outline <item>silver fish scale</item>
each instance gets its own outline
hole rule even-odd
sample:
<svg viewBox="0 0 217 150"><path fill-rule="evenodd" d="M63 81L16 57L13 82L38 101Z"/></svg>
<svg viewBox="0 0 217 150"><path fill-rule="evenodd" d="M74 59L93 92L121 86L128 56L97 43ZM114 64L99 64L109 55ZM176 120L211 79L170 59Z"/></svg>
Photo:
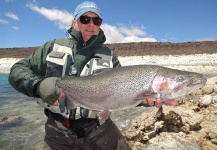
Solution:
<svg viewBox="0 0 217 150"><path fill-rule="evenodd" d="M80 106L88 109L97 110L108 109L112 111L130 108L140 103L141 99L139 100L142 96L147 95L152 93L152 82L155 76L158 75L169 78L178 78L176 77L182 75L188 76L193 74L193 78L196 74L189 72L176 70L163 67L159 66L147 65L139 65L137 66L130 66L112 69L99 74L95 76L79 77L69 77L61 80L57 83L58 87L62 88L63 91L67 96L76 106ZM200 74L197 78L202 78Z"/></svg>

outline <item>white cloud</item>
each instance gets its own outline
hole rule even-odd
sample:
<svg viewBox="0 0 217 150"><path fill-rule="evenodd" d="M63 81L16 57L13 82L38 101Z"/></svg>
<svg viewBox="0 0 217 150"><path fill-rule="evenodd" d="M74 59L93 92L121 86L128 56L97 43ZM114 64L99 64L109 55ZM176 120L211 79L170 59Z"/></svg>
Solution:
<svg viewBox="0 0 217 150"><path fill-rule="evenodd" d="M0 19L0 24L8 24L10 23L6 20L4 20Z"/></svg>
<svg viewBox="0 0 217 150"><path fill-rule="evenodd" d="M60 29L69 29L71 25L71 22L73 18L73 15L64 10L53 9L49 9L42 7L38 7L37 5L31 4L26 4L26 6L34 11L35 11L43 16L49 20L53 21L57 24Z"/></svg>
<svg viewBox="0 0 217 150"><path fill-rule="evenodd" d="M6 16L10 18L15 20L19 20L18 16L11 12L7 12L9 13L5 13L5 17Z"/></svg>
<svg viewBox="0 0 217 150"><path fill-rule="evenodd" d="M19 27L15 26L10 27L15 30L19 30Z"/></svg>
<svg viewBox="0 0 217 150"><path fill-rule="evenodd" d="M156 42L157 40L155 38L147 37L147 33L144 31L143 31L141 27L132 26L128 27L122 25L117 27L116 26L112 26L107 24L102 24L101 28L102 28L106 36L106 43L119 43L136 42L143 42L141 41L150 42Z"/></svg>
<svg viewBox="0 0 217 150"><path fill-rule="evenodd" d="M196 40L197 41L213 41L217 40L211 37L207 37L205 38L204 38Z"/></svg>
<svg viewBox="0 0 217 150"><path fill-rule="evenodd" d="M119 26L119 31L124 34L128 36L147 36L147 34L144 30L144 26L139 27L135 26L132 26L128 27L122 24L120 25Z"/></svg>
<svg viewBox="0 0 217 150"><path fill-rule="evenodd" d="M106 43L115 43L134 42L139 42L143 41L156 42L157 40L148 36L148 34L144 31L144 27L143 26L137 27L139 26L129 26L129 27L122 24L120 24L117 26L112 26L108 24L102 24L101 28L103 29L106 36ZM49 9L42 7L38 7L37 5L33 4L26 4L27 7L38 13L46 18L51 21L53 21L57 24L60 29L69 29L71 25L71 20L73 19L73 15L64 10L53 9Z"/></svg>
<svg viewBox="0 0 217 150"><path fill-rule="evenodd" d="M121 33L122 32L119 32L117 27L106 24L102 24L101 27L103 29L104 33L106 36L106 43L119 43L124 40L121 40L125 38L124 37Z"/></svg>

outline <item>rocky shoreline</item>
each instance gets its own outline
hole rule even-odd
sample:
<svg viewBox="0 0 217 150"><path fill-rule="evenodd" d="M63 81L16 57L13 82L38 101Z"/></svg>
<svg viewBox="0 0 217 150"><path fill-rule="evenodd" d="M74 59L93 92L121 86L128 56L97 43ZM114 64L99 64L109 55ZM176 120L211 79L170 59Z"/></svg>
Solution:
<svg viewBox="0 0 217 150"><path fill-rule="evenodd" d="M204 87L185 97L178 99L176 106L164 106L162 115L156 118L156 113L157 109L151 112L144 112L137 117L132 119L131 126L127 129L120 128L126 139L131 146L133 150L141 150L145 149L152 150L160 149L193 150L201 150L199 149L213 150L217 149L217 88L217 77L213 77L208 79L207 83Z"/></svg>

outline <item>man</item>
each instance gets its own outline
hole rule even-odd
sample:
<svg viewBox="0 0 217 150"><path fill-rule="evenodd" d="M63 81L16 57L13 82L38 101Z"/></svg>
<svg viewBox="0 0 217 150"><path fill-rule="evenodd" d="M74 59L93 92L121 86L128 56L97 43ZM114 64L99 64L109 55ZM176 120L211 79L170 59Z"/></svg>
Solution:
<svg viewBox="0 0 217 150"><path fill-rule="evenodd" d="M12 67L9 77L9 81L15 89L29 96L41 98L46 103L50 105L59 105L64 99L65 95L56 85L56 81L60 79L61 76L68 75L74 76L89 75L88 73L85 73L85 69L90 69L90 62L96 61L95 56L107 59L113 63L110 67L122 67L117 57L113 54L111 50L102 46L105 41L105 36L103 32L100 28L102 21L102 14L96 4L92 2L84 2L76 7L74 14L74 20L72 20L72 26L68 31L71 37L67 39L57 39L54 41L47 42L43 45L34 53L28 57L21 60ZM45 109L45 113L48 119L45 125L45 144L44 149L60 149L64 150L73 149L83 149L87 150L108 149L108 150L120 148L126 149L130 149L130 148L123 139L122 135L110 118L102 125L99 125L93 111L91 115L91 110L80 108L80 112L76 110L67 110L67 103L60 112L62 113L55 113L48 109ZM154 106L154 101L150 98L144 100L144 103ZM158 107L162 106L160 98L156 102L156 106ZM80 113L79 118L74 117L76 112ZM110 54L103 54L105 50Z"/></svg>

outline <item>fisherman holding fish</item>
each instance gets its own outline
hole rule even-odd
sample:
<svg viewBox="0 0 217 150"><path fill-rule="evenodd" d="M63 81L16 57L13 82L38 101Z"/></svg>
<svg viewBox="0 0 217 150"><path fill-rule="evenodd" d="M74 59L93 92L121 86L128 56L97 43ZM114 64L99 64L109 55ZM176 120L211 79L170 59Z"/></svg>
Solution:
<svg viewBox="0 0 217 150"><path fill-rule="evenodd" d="M106 149L110 150L117 149L131 149L126 142L125 142L121 133L113 122L109 117L109 113L105 111L99 115L98 111L87 109L81 106L77 107L68 99L67 94L62 91L62 89L57 87L57 82L60 81L62 76L70 76L74 78L96 74L99 69L122 67L116 55L108 48L102 45L106 39L103 31L100 27L102 20L102 15L100 10L95 3L86 1L77 6L74 12L74 20L72 20L72 26L68 31L68 38L61 39L57 39L47 42L39 48L36 52L13 65L9 77L9 82L16 90L29 96L38 98L37 102L45 108L45 114L48 118L45 127L45 144L43 149L62 149L66 150L71 149L91 149L89 150ZM151 97L143 100L144 103L152 107L155 103ZM83 80L73 88L76 91L86 82ZM156 101L156 107L161 107L162 103L159 96ZM100 124L98 118L108 116L108 118L104 122ZM174 104L174 101L167 101L168 104ZM74 94L79 96L80 92L75 92ZM100 91L92 91L93 94ZM81 97L85 95L84 92Z"/></svg>

